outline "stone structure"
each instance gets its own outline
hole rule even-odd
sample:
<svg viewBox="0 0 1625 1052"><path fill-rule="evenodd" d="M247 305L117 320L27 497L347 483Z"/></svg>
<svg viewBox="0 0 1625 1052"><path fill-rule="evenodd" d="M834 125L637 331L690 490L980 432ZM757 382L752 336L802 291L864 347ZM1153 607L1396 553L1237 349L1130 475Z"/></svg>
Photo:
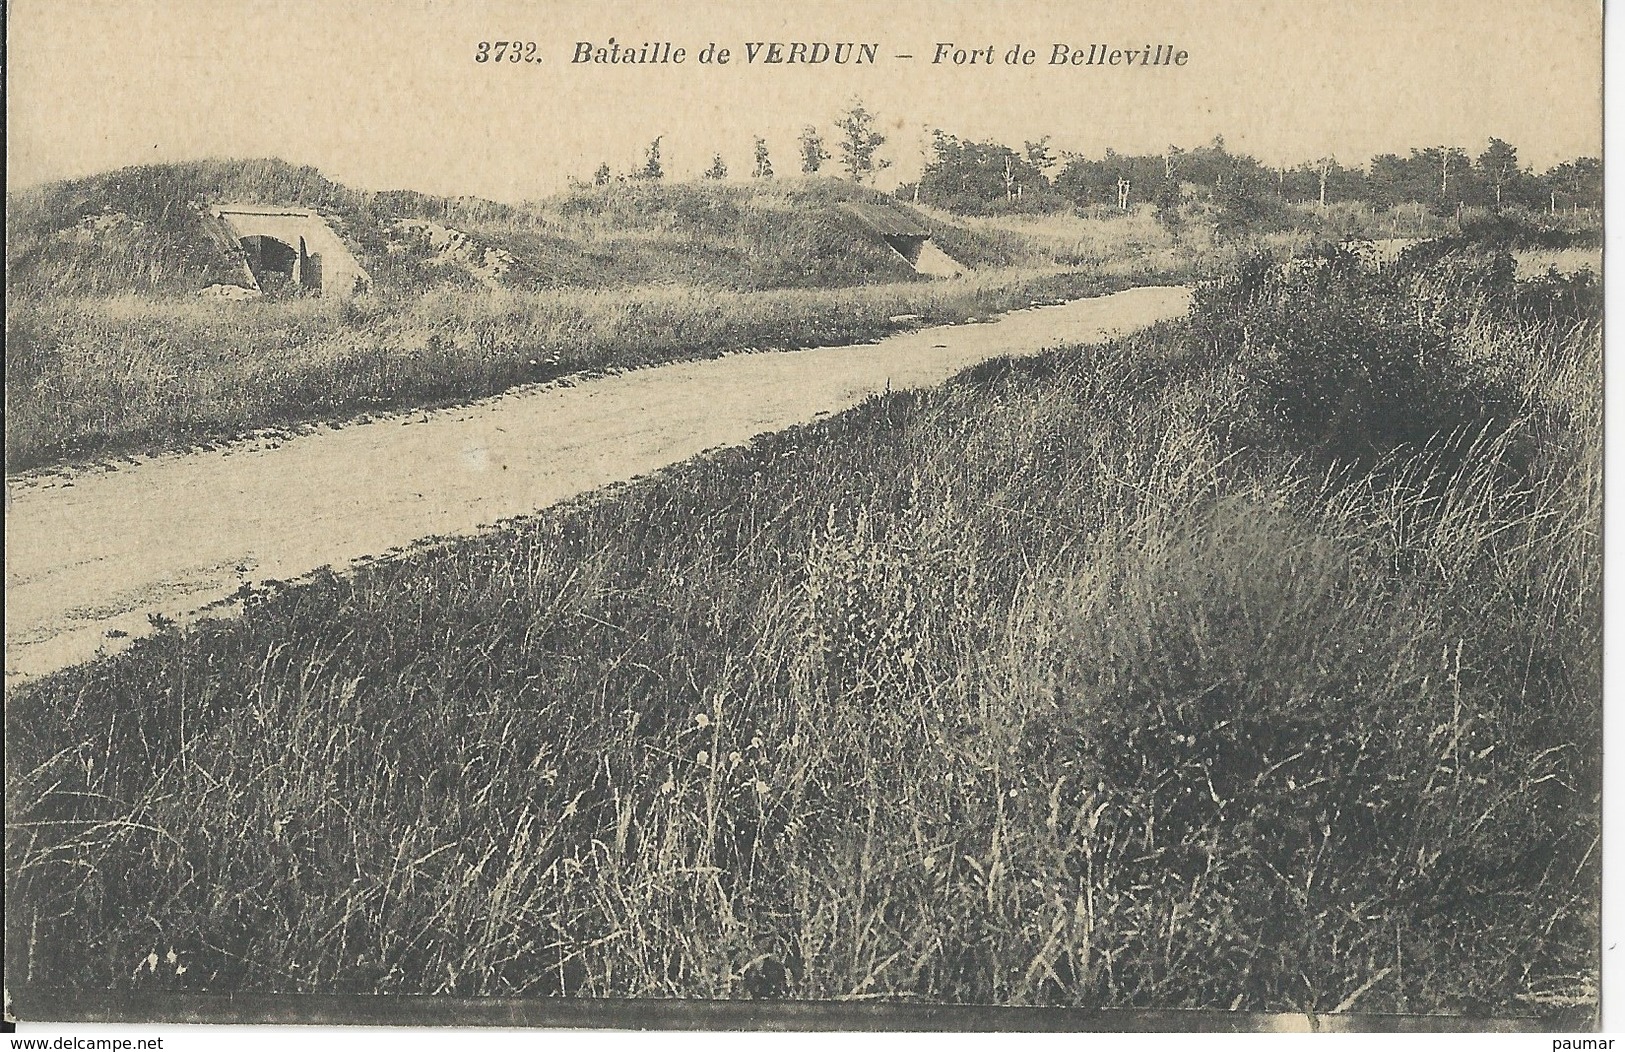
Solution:
<svg viewBox="0 0 1625 1052"><path fill-rule="evenodd" d="M909 263L918 272L937 277L961 276L965 269L931 241L930 231L900 208L894 208L879 203L843 202L837 207L882 240Z"/></svg>
<svg viewBox="0 0 1625 1052"><path fill-rule="evenodd" d="M280 285L292 285L324 295L348 296L370 284L370 277L342 240L320 215L310 210L256 205L223 205L210 209L214 218L221 222L242 251L255 288L265 291Z"/></svg>

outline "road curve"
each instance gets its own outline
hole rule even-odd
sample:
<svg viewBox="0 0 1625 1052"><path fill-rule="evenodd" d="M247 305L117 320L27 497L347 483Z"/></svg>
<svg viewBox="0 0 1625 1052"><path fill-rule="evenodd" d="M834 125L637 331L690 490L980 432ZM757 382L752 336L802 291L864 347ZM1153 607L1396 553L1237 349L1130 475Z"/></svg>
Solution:
<svg viewBox="0 0 1625 1052"><path fill-rule="evenodd" d="M5 674L8 685L83 661L150 630L148 614L182 619L252 583L295 578L327 564L338 568L426 537L459 534L770 431L849 407L876 391L933 385L983 359L1102 339L1184 313L1189 295L1185 288L1143 287L1103 297L1020 311L991 322L915 330L873 344L742 355L654 367L581 383L511 393L475 405L310 433L273 445L194 452L73 478L71 484L15 485L8 479L6 538Z"/></svg>

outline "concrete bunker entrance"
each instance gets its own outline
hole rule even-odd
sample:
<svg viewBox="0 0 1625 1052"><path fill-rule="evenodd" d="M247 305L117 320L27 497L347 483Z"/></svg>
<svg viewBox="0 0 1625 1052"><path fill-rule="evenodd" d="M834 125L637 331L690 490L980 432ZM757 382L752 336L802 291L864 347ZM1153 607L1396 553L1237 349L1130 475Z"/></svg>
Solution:
<svg viewBox="0 0 1625 1052"><path fill-rule="evenodd" d="M885 244L908 264L917 273L937 277L952 277L962 275L966 269L934 243L930 231L920 219L901 207L877 201L846 201L839 205L867 234Z"/></svg>
<svg viewBox="0 0 1625 1052"><path fill-rule="evenodd" d="M922 248L928 238L926 235L882 234L883 240L895 251L902 256L914 267L918 264Z"/></svg>
<svg viewBox="0 0 1625 1052"><path fill-rule="evenodd" d="M218 234L241 253L246 288L267 292L277 289L295 290L320 295L349 296L370 284L370 276L326 220L312 211L251 205L223 205L211 207L212 216L219 221Z"/></svg>
<svg viewBox="0 0 1625 1052"><path fill-rule="evenodd" d="M320 257L309 253L304 237L299 237L297 246L270 235L257 234L244 237L239 240L252 273L263 290L282 285L298 287L319 291L321 287Z"/></svg>

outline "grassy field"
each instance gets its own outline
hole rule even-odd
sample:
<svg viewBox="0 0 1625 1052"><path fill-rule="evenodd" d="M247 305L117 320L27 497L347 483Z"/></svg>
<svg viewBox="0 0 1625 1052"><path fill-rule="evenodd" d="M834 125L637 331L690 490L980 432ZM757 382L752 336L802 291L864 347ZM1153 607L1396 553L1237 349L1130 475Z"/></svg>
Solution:
<svg viewBox="0 0 1625 1052"><path fill-rule="evenodd" d="M913 325L961 321L1042 301L1098 294L1155 280L1155 275L1101 277L1052 266L984 271L952 282L909 282L846 288L731 292L684 287L536 292L437 290L409 297L360 297L353 300L301 299L247 304L198 300L154 300L137 296L8 302L6 450L8 471L123 452L160 450L225 439L260 428L350 419L360 414L458 403L556 377L715 356L734 351L843 344L871 340Z"/></svg>
<svg viewBox="0 0 1625 1052"><path fill-rule="evenodd" d="M1276 225L1258 224L1243 237L1226 237L1217 230L1211 216L1194 205L1183 206L1176 224L1159 218L1157 208L1143 204L1126 212L1102 207L1084 211L994 216L963 216L922 205L919 210L941 222L958 224L984 237L1013 236L1041 248L1052 259L1111 273L1115 267L1160 269L1212 277L1234 264L1239 255L1264 247L1284 260L1329 242L1433 237L1459 231L1458 225L1438 218L1419 206L1400 206L1380 212L1361 202L1343 202L1322 209L1312 206L1285 207Z"/></svg>
<svg viewBox="0 0 1625 1052"><path fill-rule="evenodd" d="M1518 276L1524 278L1533 278L1552 271L1562 274L1575 274L1586 269L1599 276L1602 272L1602 256L1601 247L1593 248L1535 249L1515 253L1515 258Z"/></svg>
<svg viewBox="0 0 1625 1052"><path fill-rule="evenodd" d="M1528 1012L1593 1001L1598 964L1601 602L1600 292L1588 277L1514 282L1510 259L1449 258L1374 271L1342 254L1289 267L1257 257L1199 294L1190 318L1113 344L979 366L940 391L877 397L855 410L467 540L251 598L243 619L195 626L12 692L7 708L7 983L162 989L852 998L1331 1011Z"/></svg>

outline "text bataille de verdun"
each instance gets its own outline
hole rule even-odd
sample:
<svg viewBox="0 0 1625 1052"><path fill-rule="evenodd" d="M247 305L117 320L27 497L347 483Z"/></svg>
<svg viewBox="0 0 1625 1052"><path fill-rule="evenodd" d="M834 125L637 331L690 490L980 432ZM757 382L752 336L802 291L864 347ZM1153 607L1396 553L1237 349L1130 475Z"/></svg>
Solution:
<svg viewBox="0 0 1625 1052"><path fill-rule="evenodd" d="M612 37L602 44L586 41L575 42L571 64L636 65L676 65L696 58L701 64L726 64L740 58L751 65L873 65L884 57L911 61L916 55L883 50L877 42L747 42L738 48L724 48L713 42L696 49L665 41L624 44ZM1156 67L1183 66L1189 62L1189 51L1167 43L1117 49L1101 42L1080 46L1058 42L1040 47L1029 47L1018 43L1002 50L993 44L970 47L939 41L932 46L928 64L963 66L1013 65Z"/></svg>

